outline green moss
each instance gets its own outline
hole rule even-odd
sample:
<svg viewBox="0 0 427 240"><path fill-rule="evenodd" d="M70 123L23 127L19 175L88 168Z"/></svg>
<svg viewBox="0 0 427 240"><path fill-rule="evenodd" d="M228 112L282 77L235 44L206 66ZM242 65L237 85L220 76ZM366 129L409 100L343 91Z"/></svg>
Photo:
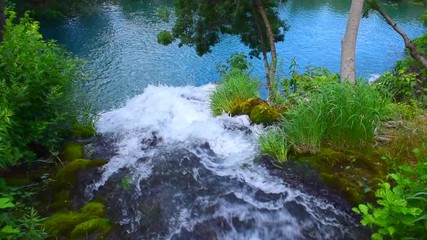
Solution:
<svg viewBox="0 0 427 240"><path fill-rule="evenodd" d="M72 186L75 183L76 179L76 175L79 170L88 168L101 166L107 163L107 161L105 160L95 160L81 159L77 159L73 161L72 161L67 164L62 168L59 170L55 178L55 186L62 189L68 187Z"/></svg>
<svg viewBox="0 0 427 240"><path fill-rule="evenodd" d="M88 138L96 135L96 131L93 125L92 124L86 125L75 124L71 130L71 135L77 137L84 138Z"/></svg>
<svg viewBox="0 0 427 240"><path fill-rule="evenodd" d="M260 124L260 123L269 124L270 124L279 120L279 113L272 107L266 104L259 104L261 105L256 105L252 110L249 116L252 122Z"/></svg>
<svg viewBox="0 0 427 240"><path fill-rule="evenodd" d="M66 145L65 145L64 149L60 157L63 162L69 162L83 157L83 146L82 144L74 143L70 143Z"/></svg>
<svg viewBox="0 0 427 240"><path fill-rule="evenodd" d="M105 218L96 218L84 222L77 225L71 233L71 239L81 239L81 238L93 233L94 232L100 232L100 234L98 234L98 239L108 234L108 233L111 229L111 226L109 220Z"/></svg>
<svg viewBox="0 0 427 240"><path fill-rule="evenodd" d="M65 190L62 190L62 191L55 193L53 203L48 207L52 210L61 210L70 209L71 207L71 201L69 195L69 191Z"/></svg>
<svg viewBox="0 0 427 240"><path fill-rule="evenodd" d="M356 205L362 203L365 199L365 195L362 189L357 185L350 180L338 174L330 173L332 174L325 173L321 173L321 177L324 182L330 187L340 191L347 200L354 205Z"/></svg>
<svg viewBox="0 0 427 240"><path fill-rule="evenodd" d="M258 98L249 98L249 99L243 102L239 102L237 103L232 107L230 112L232 116L241 115L243 115L244 114L249 116L254 107L258 105L265 104L266 104L264 101Z"/></svg>
<svg viewBox="0 0 427 240"><path fill-rule="evenodd" d="M12 177L14 178L5 178L5 181L8 186L14 187L18 187L27 185L31 182L29 178L18 178Z"/></svg>
<svg viewBox="0 0 427 240"><path fill-rule="evenodd" d="M96 216L101 216L104 214L105 210L105 206L104 204L100 202L94 202L96 201L86 204L81 210L81 212L87 215Z"/></svg>
<svg viewBox="0 0 427 240"><path fill-rule="evenodd" d="M110 228L108 220L109 219L101 218L104 214L105 210L105 204L98 202L94 201L87 204L78 212L73 211L61 212L56 213L49 217L43 222L46 232L52 235L57 236L57 235L66 236L70 234L75 236L76 238L81 233L92 232L98 229L104 233L108 232Z"/></svg>
<svg viewBox="0 0 427 240"><path fill-rule="evenodd" d="M321 148L317 156L318 165L319 164L323 164L322 168L327 167L333 167L338 164L341 163L347 163L348 161L346 154L333 150L329 148Z"/></svg>
<svg viewBox="0 0 427 240"><path fill-rule="evenodd" d="M43 224L45 228L46 232L52 235L63 235L68 233L72 231L75 227L77 225L90 219L90 216L81 213L75 212L58 212L49 217L45 220Z"/></svg>
<svg viewBox="0 0 427 240"><path fill-rule="evenodd" d="M270 124L279 120L280 115L276 109L272 107L266 102L261 99L257 98L249 98L248 100L234 104L231 108L230 112L232 116L241 115L245 114L249 116L252 122L259 124L262 123L266 124Z"/></svg>

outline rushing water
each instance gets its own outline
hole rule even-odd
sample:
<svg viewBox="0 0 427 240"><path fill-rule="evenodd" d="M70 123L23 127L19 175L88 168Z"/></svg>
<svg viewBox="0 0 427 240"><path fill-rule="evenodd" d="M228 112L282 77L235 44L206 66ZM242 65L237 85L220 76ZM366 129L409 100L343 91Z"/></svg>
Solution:
<svg viewBox="0 0 427 240"><path fill-rule="evenodd" d="M333 194L318 194L329 191L315 178L309 179L320 187L311 192L304 181L291 181L310 169L305 168L299 173L293 168L275 175L272 169L255 161L262 159L258 150L257 137L264 127L251 124L246 116L232 117L225 115L213 117L209 109L209 96L218 77L214 67L235 51L249 52L235 37L224 36L222 42L213 48L213 53L197 58L193 49L186 47L179 49L176 43L167 47L156 44L156 35L160 30L171 28L170 24L162 23L156 13L158 7L170 7L170 1L147 1L121 0L114 4L105 4L92 15L70 19L55 25L42 25L45 35L56 39L70 50L87 61L91 76L82 86L98 109L103 110L97 124L98 140L88 146L87 153L96 158L106 158L110 161L96 174L85 177L83 202L94 198L103 199L107 206L107 215L117 225L109 239L365 239L369 234L357 222L349 207ZM345 28L349 1L336 0L324 1L315 0L307 1L293 0L280 7L280 14L290 26L285 42L277 44L279 55L285 59L282 71L286 72L291 58L295 58L302 67L310 65L327 67L334 71L339 69L340 42ZM357 48L357 69L359 76L366 77L390 69L403 54L403 41L376 14L362 20ZM403 5L396 9L387 9L411 38L420 35L425 30L417 19L423 10L410 5ZM253 76L263 77L262 63L254 58Z"/></svg>
<svg viewBox="0 0 427 240"><path fill-rule="evenodd" d="M42 24L42 30L46 37L56 39L68 49L87 61L92 77L83 85L97 108L101 110L119 106L127 99L141 93L144 88L150 84L164 84L176 86L193 85L198 86L217 81L216 65L224 61L234 52L249 52L236 37L224 36L222 42L213 48L212 53L199 58L193 49L188 47L178 48L176 43L171 46L162 46L157 43L156 36L160 30L170 29L171 24L164 24L156 14L157 8L170 5L171 1L129 0L118 0L118 4L105 4L89 16L75 18L53 24ZM340 42L344 33L350 1L336 0L289 0L279 11L290 27L285 36L285 41L277 45L279 57L285 59L281 72L286 74L291 59L295 58L302 68L309 65L326 67L335 72L339 72ZM369 77L373 74L381 73L391 68L398 59L402 58L404 45L402 39L377 14L372 14L367 18L362 19L358 38L356 63L358 76ZM412 5L401 5L397 8L390 7L386 9L411 38L421 35L426 30L418 20L423 11L420 7ZM254 59L253 75L263 79L264 71L262 61Z"/></svg>
<svg viewBox="0 0 427 240"><path fill-rule="evenodd" d="M103 142L101 149L94 147L100 142L95 142L90 151L94 154L105 154L107 144L113 158L102 168L102 174L89 179L94 180L86 189L88 198L102 198L107 205L107 215L118 224L118 230L111 239L122 237L129 239L307 239L365 239L366 233L348 211L334 199L310 195L301 186L288 183L292 175L285 174L283 179L270 174L267 168L253 161L258 157L257 135L263 130L262 126L251 125L247 116L231 117L225 114L219 117L212 117L209 107L209 95L215 85L205 85L200 87L166 87L148 86L142 94L128 101L124 107L102 114L97 127L108 143Z"/></svg>

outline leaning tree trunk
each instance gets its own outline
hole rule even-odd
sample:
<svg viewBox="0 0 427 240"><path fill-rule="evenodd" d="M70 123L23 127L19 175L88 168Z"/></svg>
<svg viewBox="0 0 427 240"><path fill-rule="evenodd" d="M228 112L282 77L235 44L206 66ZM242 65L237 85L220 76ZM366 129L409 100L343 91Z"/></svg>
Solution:
<svg viewBox="0 0 427 240"><path fill-rule="evenodd" d="M391 27L403 38L405 46L409 51L410 55L425 68L427 68L427 61L417 50L415 44L411 41L403 30L398 27L396 22L393 21L389 15L380 8L378 4L375 4L373 7L376 11L380 13L380 14Z"/></svg>
<svg viewBox="0 0 427 240"><path fill-rule="evenodd" d="M0 43L2 42L4 37L5 21L4 3L4 0L0 0Z"/></svg>
<svg viewBox="0 0 427 240"><path fill-rule="evenodd" d="M253 9L252 10L252 11L255 21L257 27L259 31L260 39L260 46L262 53L264 64L265 71L266 75L266 86L269 92L271 91L270 80L269 72L270 70L270 65L268 61L267 50L266 43L261 25L263 22L263 20L259 18L259 17L255 11L257 10Z"/></svg>
<svg viewBox="0 0 427 240"><path fill-rule="evenodd" d="M364 0L352 0L349 14L345 34L341 46L341 81L348 81L352 83L356 83L355 66L355 53L357 37L360 21L362 15Z"/></svg>
<svg viewBox="0 0 427 240"><path fill-rule="evenodd" d="M269 94L268 99L269 102L274 102L276 95L276 87L274 82L275 80L275 75L277 63L277 54L275 46L275 41L274 34L272 30L270 22L266 14L263 2L263 0L258 0L258 10L261 16L263 21L266 28L270 46L271 62L268 73L267 83L268 93Z"/></svg>

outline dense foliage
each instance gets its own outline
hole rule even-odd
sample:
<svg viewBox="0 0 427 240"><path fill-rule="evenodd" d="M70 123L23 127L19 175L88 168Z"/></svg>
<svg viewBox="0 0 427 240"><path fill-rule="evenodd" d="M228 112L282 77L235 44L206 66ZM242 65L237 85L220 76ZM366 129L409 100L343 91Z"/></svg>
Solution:
<svg viewBox="0 0 427 240"><path fill-rule="evenodd" d="M36 152L56 149L65 132L69 130L76 120L77 108L73 105L74 89L77 80L81 78L79 67L80 63L53 42L44 40L38 30L38 23L33 21L26 15L15 25L16 19L14 12L9 12L7 21L4 41L0 46L0 94L0 169L16 163L20 160L30 160L34 158Z"/></svg>
<svg viewBox="0 0 427 240"><path fill-rule="evenodd" d="M379 89L390 94L394 101L399 102L404 102L421 106L422 107L427 107L427 70L420 64L408 55L405 59L399 61L393 71L387 72L378 79L375 84ZM414 40L417 49L423 56L427 56L427 34Z"/></svg>
<svg viewBox="0 0 427 240"><path fill-rule="evenodd" d="M372 239L421 239L425 239L427 230L427 154L423 155L421 149L415 149L414 153L418 158L418 163L416 167L404 166L400 166L400 172L389 174L389 178L392 183L386 182L381 183L375 195L378 198L377 205L369 204L361 204L356 208L352 209L363 216L361 223L366 226L367 225L373 227L377 231L372 235Z"/></svg>
<svg viewBox="0 0 427 240"><path fill-rule="evenodd" d="M256 1L211 1L205 0L199 1L177 0L174 3L177 19L173 28L172 33L173 37L180 40L180 46L184 45L195 46L196 52L200 55L210 52L211 48L220 41L221 34L230 34L240 36L242 42L252 50L251 56L258 57L263 50L270 51L270 46L268 42L267 30L257 9ZM274 36L276 42L283 41L284 39L283 31L287 29L285 23L279 19L278 13L275 8L278 2L271 0L262 1L273 30Z"/></svg>
<svg viewBox="0 0 427 240"><path fill-rule="evenodd" d="M41 223L44 219L39 216L37 212L33 207L29 207L25 202L30 200L33 193L27 191L27 189L23 190L16 188L10 187L6 185L4 179L0 178L0 239L27 239L38 240L45 239L47 235L42 229Z"/></svg>

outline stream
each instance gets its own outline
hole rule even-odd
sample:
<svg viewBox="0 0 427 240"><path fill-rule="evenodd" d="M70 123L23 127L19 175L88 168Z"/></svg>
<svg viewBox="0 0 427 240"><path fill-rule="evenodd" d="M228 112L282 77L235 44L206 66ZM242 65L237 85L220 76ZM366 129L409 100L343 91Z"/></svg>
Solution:
<svg viewBox="0 0 427 240"><path fill-rule="evenodd" d="M320 184L310 191L305 191L302 182L294 181L297 171L281 171L281 177L271 173L270 169L261 163L262 157L258 151L257 136L263 129L262 125L252 125L247 116L231 117L225 114L218 117L212 117L209 107L209 95L214 89L215 85L209 84L198 87L190 86L184 87L148 86L142 94L131 99L122 107L102 114L97 124L99 134L98 140L88 145L86 151L96 158L106 158L110 160L100 171L86 176L82 186L86 186L84 196L79 200L83 202L96 198L104 201L107 206L107 216L119 226L109 239L288 239L364 239L368 237L366 230L361 227L349 208L339 196L327 193L321 196L317 193L328 190ZM310 171L308 167L301 172Z"/></svg>

